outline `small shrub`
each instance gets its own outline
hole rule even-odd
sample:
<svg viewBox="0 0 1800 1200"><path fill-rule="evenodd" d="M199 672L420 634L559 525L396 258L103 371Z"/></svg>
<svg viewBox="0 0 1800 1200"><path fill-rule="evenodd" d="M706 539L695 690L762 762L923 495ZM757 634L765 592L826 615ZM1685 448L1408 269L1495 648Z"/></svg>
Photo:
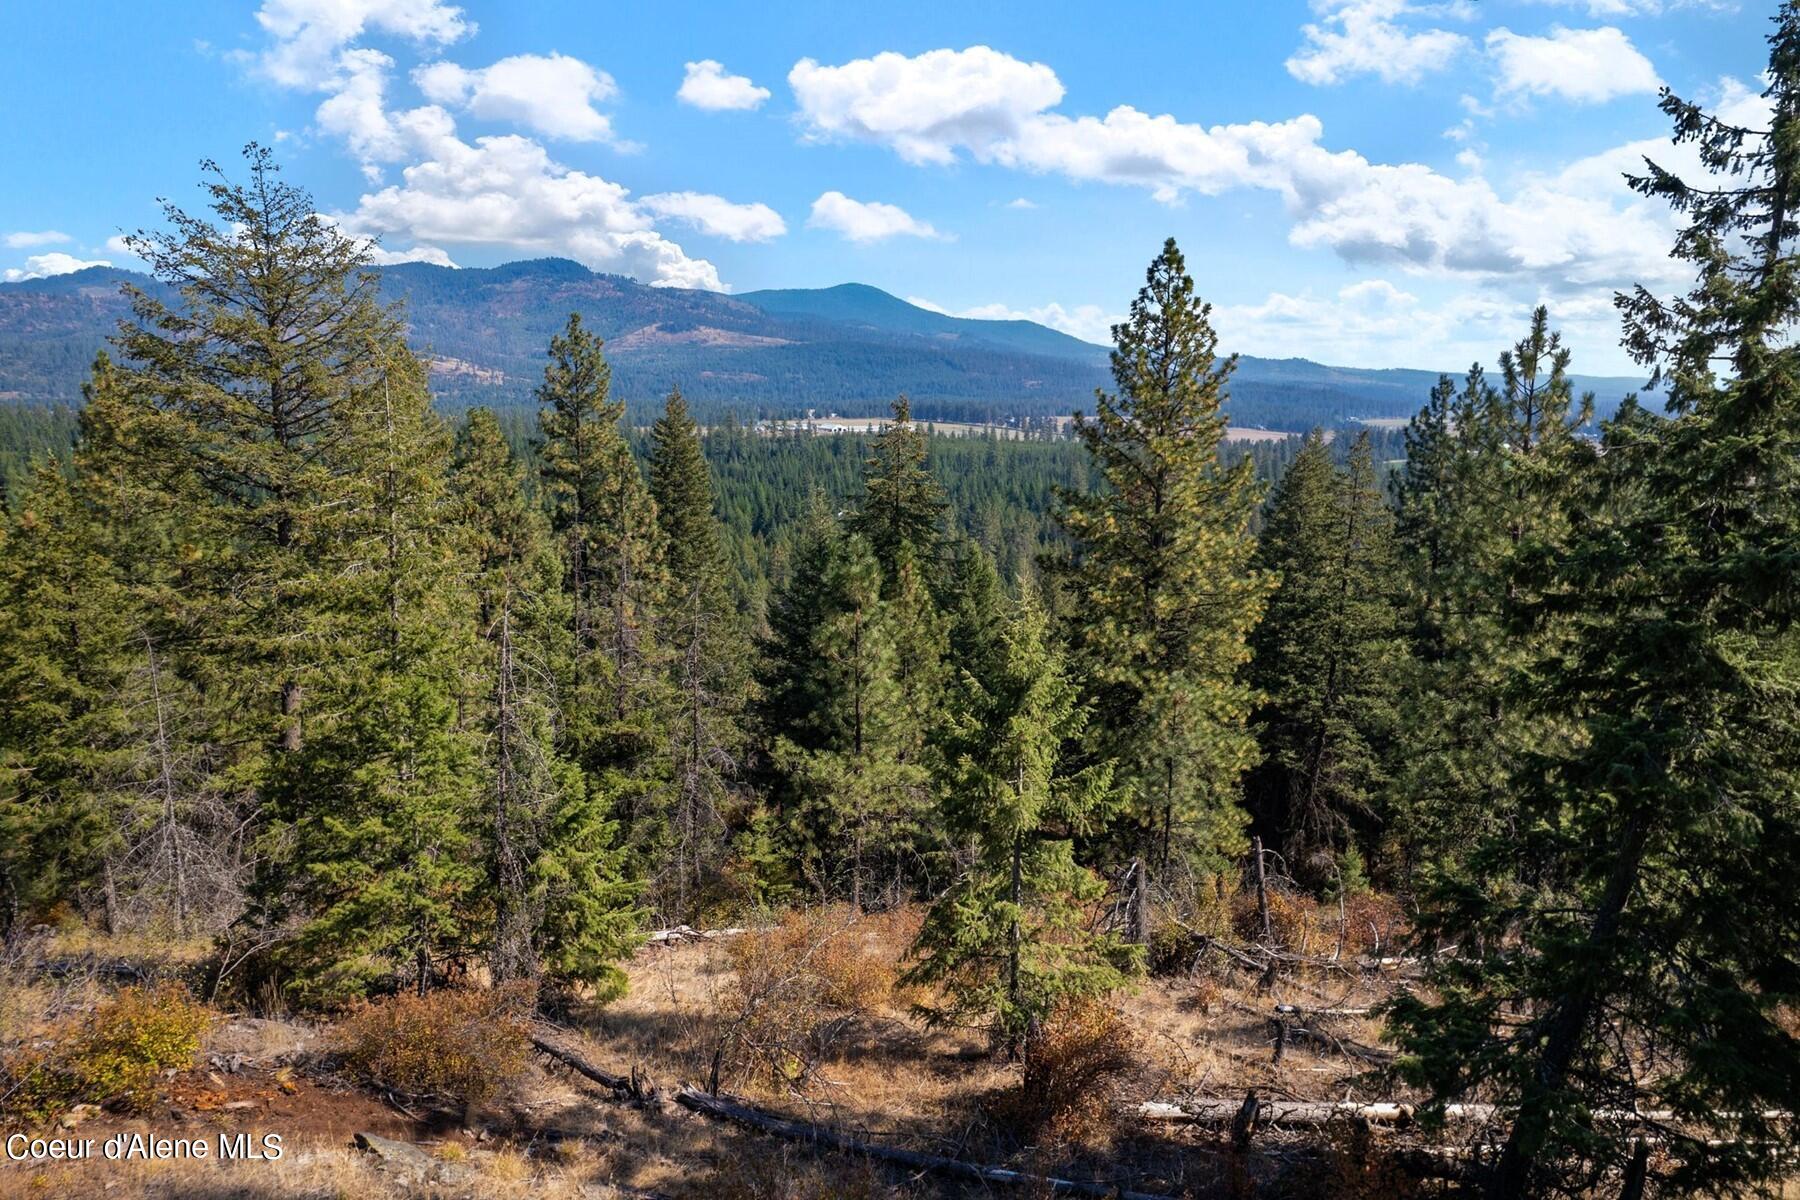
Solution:
<svg viewBox="0 0 1800 1200"><path fill-rule="evenodd" d="M882 922L851 917L841 910L790 913L776 925L729 941L727 953L736 977L724 1000L725 1023L715 1055L721 1072L743 1075L765 1084L798 1087L855 1019L878 1011L892 1001L897 973L891 957L881 951L895 934Z"/></svg>
<svg viewBox="0 0 1800 1200"><path fill-rule="evenodd" d="M477 1105L490 1099L525 1067L529 1054L529 990L516 984L490 989L443 990L420 996L408 993L354 1006L333 1032L332 1047L348 1072L370 1084L412 1096L433 1096Z"/></svg>
<svg viewBox="0 0 1800 1200"><path fill-rule="evenodd" d="M1092 998L1067 1002L1027 1036L1024 1048L1024 1072L1018 1088L1002 1096L996 1115L1025 1139L1049 1144L1098 1145L1110 1139L1116 1119L1116 1104L1121 1087L1138 1066L1138 1040L1123 1017L1114 1009Z"/></svg>
<svg viewBox="0 0 1800 1200"><path fill-rule="evenodd" d="M60 1023L43 1039L8 1055L0 1065L0 1094L7 1114L29 1121L48 1119L77 1103L109 1104L135 1110L152 1098L156 1079L165 1070L191 1068L213 1014L176 985L158 987L123 989L83 1016Z"/></svg>

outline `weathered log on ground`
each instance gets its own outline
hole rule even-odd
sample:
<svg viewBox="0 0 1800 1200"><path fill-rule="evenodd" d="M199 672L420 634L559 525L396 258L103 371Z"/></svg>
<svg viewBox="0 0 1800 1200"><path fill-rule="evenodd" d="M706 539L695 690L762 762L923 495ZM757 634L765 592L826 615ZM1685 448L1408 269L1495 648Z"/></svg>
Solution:
<svg viewBox="0 0 1800 1200"><path fill-rule="evenodd" d="M646 944L670 944L694 941L708 941L741 935L750 932L748 928L734 927L711 930L697 930L685 924L674 927L654 931L646 935Z"/></svg>
<svg viewBox="0 0 1800 1200"><path fill-rule="evenodd" d="M601 1069L564 1045L559 1045L544 1034L534 1032L531 1036L531 1044L538 1052L561 1063L566 1067L621 1096L631 1099L655 1099L655 1088L647 1086L635 1071L625 1077Z"/></svg>
<svg viewBox="0 0 1800 1200"><path fill-rule="evenodd" d="M729 1121L776 1137L858 1155L920 1171L991 1185L1046 1187L1055 1194L1126 1200L1172 1200L1166 1196L1120 1189L1116 1184L1063 1179L966 1161L864 1141L835 1128L784 1117L686 1087L676 1094L676 1103L694 1112L716 1119Z"/></svg>
<svg viewBox="0 0 1800 1200"><path fill-rule="evenodd" d="M1269 1101L1260 1102L1257 1117L1258 1123L1296 1125L1325 1125L1337 1120L1355 1119L1377 1124L1407 1125L1420 1118L1420 1106L1411 1103L1391 1102ZM1146 1102L1137 1106L1136 1115L1144 1121L1228 1126L1238 1118L1244 1101L1225 1098L1201 1098L1178 1103ZM1602 1110L1592 1113L1597 1122L1616 1125L1669 1124L1679 1119L1668 1110ZM1470 1103L1445 1105L1443 1116L1448 1123L1489 1122L1505 1118L1507 1111L1491 1104ZM1773 1110L1759 1114L1766 1121L1791 1121L1791 1112Z"/></svg>
<svg viewBox="0 0 1800 1200"><path fill-rule="evenodd" d="M1317 1102L1267 1100L1257 1106L1258 1123L1301 1125L1323 1125L1336 1121L1357 1119L1380 1124L1409 1124L1417 1118L1417 1106L1405 1103L1387 1102ZM1147 1102L1137 1106L1137 1115L1144 1121L1227 1125L1238 1119L1245 1102L1231 1099L1198 1099L1179 1103ZM1497 1110L1491 1104L1447 1105L1445 1116L1448 1121L1486 1121L1494 1119Z"/></svg>
<svg viewBox="0 0 1800 1200"><path fill-rule="evenodd" d="M1273 1007L1277 1015L1299 1019L1312 1018L1361 1018L1373 1015L1374 1010L1369 1008L1313 1008L1292 1004L1278 1003Z"/></svg>

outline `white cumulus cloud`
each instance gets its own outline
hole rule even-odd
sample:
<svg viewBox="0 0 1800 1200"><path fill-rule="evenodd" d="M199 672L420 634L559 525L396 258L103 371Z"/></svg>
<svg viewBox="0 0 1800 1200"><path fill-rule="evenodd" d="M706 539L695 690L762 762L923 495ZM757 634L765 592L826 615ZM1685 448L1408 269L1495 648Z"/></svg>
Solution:
<svg viewBox="0 0 1800 1200"><path fill-rule="evenodd" d="M554 53L547 55L521 54L501 59L487 67L473 70L445 60L415 69L412 78L427 99L489 121L517 123L548 137L574 141L615 141L610 119L594 106L618 93L612 76L574 57Z"/></svg>
<svg viewBox="0 0 1800 1200"><path fill-rule="evenodd" d="M1579 31L1558 27L1544 37L1523 36L1502 27L1488 33L1486 44L1497 74L1496 88L1500 95L1554 97L1578 103L1601 103L1622 95L1656 92L1662 84L1653 65L1619 28L1607 27Z"/></svg>
<svg viewBox="0 0 1800 1200"><path fill-rule="evenodd" d="M1286 61L1286 68L1293 77L1312 85L1333 85L1358 75L1372 74L1389 83L1414 83L1429 73L1451 69L1473 44L1461 33L1435 28L1410 32L1399 20L1420 10L1404 0L1341 0L1322 5L1321 21L1302 26L1305 46Z"/></svg>
<svg viewBox="0 0 1800 1200"><path fill-rule="evenodd" d="M109 267L114 264L106 260L82 260L66 253L54 251L27 257L23 268L10 268L0 271L0 281L11 282L39 279L70 273L93 267Z"/></svg>
<svg viewBox="0 0 1800 1200"><path fill-rule="evenodd" d="M833 230L848 240L861 243L878 241L897 236L937 239L943 236L930 224L917 219L898 206L886 203L857 201L836 190L822 193L814 202L807 224L811 227Z"/></svg>
<svg viewBox="0 0 1800 1200"><path fill-rule="evenodd" d="M759 107L771 94L767 88L757 86L746 76L728 74L720 62L708 59L685 64L685 76L676 94L679 101L704 110L750 110Z"/></svg>
<svg viewBox="0 0 1800 1200"><path fill-rule="evenodd" d="M417 245L407 249L391 250L373 244L369 250L370 262L378 266L417 262L449 268L453 268L457 265L443 249L428 245Z"/></svg>
<svg viewBox="0 0 1800 1200"><path fill-rule="evenodd" d="M7 248L29 248L46 245L63 244L72 240L70 235L57 230L44 230L42 231L19 231L8 233L1 240Z"/></svg>
<svg viewBox="0 0 1800 1200"><path fill-rule="evenodd" d="M1063 87L1052 68L1040 63L1027 63L982 45L960 51L940 49L909 58L890 51L837 66L823 66L811 58L799 60L787 77L814 136L867 139L891 145L907 162L949 164L960 146L983 158L1019 137L1022 129L1063 98Z"/></svg>
<svg viewBox="0 0 1800 1200"><path fill-rule="evenodd" d="M785 222L775 210L763 203L734 203L716 195L685 191L674 193L663 193L644 196L639 202L644 208L657 216L684 222L708 234L737 242L765 242L787 233Z"/></svg>
<svg viewBox="0 0 1800 1200"><path fill-rule="evenodd" d="M461 8L434 0L264 0L255 18L271 38L271 45L252 59L260 72L276 83L291 88L326 89L338 78L338 52L365 33L380 32L428 45L446 45L474 32L476 26L465 18Z"/></svg>
<svg viewBox="0 0 1800 1200"><path fill-rule="evenodd" d="M1636 145L1572 163L1562 171L1523 175L1502 190L1478 173L1451 177L1423 163L1374 163L1353 150L1328 149L1321 120L1308 113L1282 121L1207 126L1119 105L1101 117L1047 111L1063 92L1051 69L979 47L966 51L934 51L909 59L889 53L830 68L803 59L791 77L810 137L872 140L916 164L949 164L961 159L1145 189L1161 201L1244 188L1274 192L1285 204L1293 244L1330 250L1350 263L1394 267L1411 273L1516 279L1537 286L1572 288L1667 282L1674 277L1668 253L1674 229L1666 207L1634 195L1621 179L1620 151L1639 153ZM1691 149L1659 139L1649 152L1673 169L1698 170ZM1745 89L1733 84L1727 91L1747 103Z"/></svg>
<svg viewBox="0 0 1800 1200"><path fill-rule="evenodd" d="M1527 328L1531 311L1539 302L1548 306L1553 326L1562 330L1575 345L1608 346L1617 340L1618 319L1609 295L1566 295L1549 291L1508 296L1484 290L1466 291L1435 300L1423 298L1382 278L1353 282L1331 294L1272 292L1261 302L1215 306L1212 316L1222 344L1231 350L1273 358L1299 357L1336 365L1368 367L1404 366L1460 373L1471 362L1493 363L1499 351L1514 342ZM1589 371L1612 369L1605 362L1586 366ZM1416 356L1395 361L1395 354ZM1424 350L1430 358L1415 357Z"/></svg>
<svg viewBox="0 0 1800 1200"><path fill-rule="evenodd" d="M397 115L396 125L404 131L410 163L402 171L402 181L362 196L356 208L338 218L354 233L400 238L421 246L496 245L530 253L568 255L595 269L627 274L654 285L726 290L712 263L691 257L655 230L653 215L631 199L626 187L555 162L540 143L519 135L481 137L470 143L457 136L452 118L440 108L430 106Z"/></svg>
<svg viewBox="0 0 1800 1200"><path fill-rule="evenodd" d="M322 101L314 115L319 130L343 140L352 153L365 164L365 173L374 179L378 174L373 164L399 159L405 152L406 138L386 109L386 88L393 59L381 52L363 47L343 51L338 58L338 73L332 94Z"/></svg>

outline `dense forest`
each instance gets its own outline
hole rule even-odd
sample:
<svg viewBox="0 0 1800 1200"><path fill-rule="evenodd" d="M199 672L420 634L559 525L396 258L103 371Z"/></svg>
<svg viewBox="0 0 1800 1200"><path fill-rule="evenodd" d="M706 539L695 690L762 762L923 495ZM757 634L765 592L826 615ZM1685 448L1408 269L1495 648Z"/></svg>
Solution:
<svg viewBox="0 0 1800 1200"><path fill-rule="evenodd" d="M1483 1184L1497 1198L1623 1188L1730 1189L1777 1178L1792 1162L1800 1081L1800 680L1795 547L1800 544L1800 272L1800 16L1785 9L1771 44L1772 131L1736 130L1672 95L1663 108L1722 183L1702 191L1650 164L1632 184L1685 217L1676 251L1697 273L1688 295L1621 294L1626 346L1668 386L1666 415L1629 401L1591 437L1592 400L1571 386L1572 354L1541 307L1491 366L1437 381L1396 447L1350 432L1231 452L1222 442L1232 371L1173 239L1156 255L1111 351L1111 382L1066 440L929 437L902 397L871 440L699 428L679 387L647 431L628 421L601 340L575 315L546 343L534 421L478 408L446 418L363 256L255 146L243 182L210 168L211 214L168 208L166 229L133 243L163 287L129 293L133 317L92 365L80 412L9 418L15 478L0 556L0 933L59 919L210 945L208 992L268 1011L338 1012L367 998L523 985L546 1012L617 997L645 931L838 902L857 912L923 909L904 969L929 1021L987 1030L996 1054L1034 1054L1051 1014L1209 948L1219 900L1251 871L1270 927L1265 869L1327 905L1378 890L1401 898L1422 977L1388 1001L1389 1078L1420 1091L1427 1122L1476 1097L1509 1114Z"/></svg>
<svg viewBox="0 0 1800 1200"><path fill-rule="evenodd" d="M733 593L745 618L755 625L766 606L772 566L806 513L809 494L816 489L839 507L856 503L870 446L863 435L813 436L800 429L759 434L727 413L722 424L697 431L715 494L715 507L734 574ZM1025 439L996 431L929 436L928 469L943 485L948 504L946 535L976 540L994 560L1003 578L1012 578L1060 539L1052 514L1058 489L1083 490L1090 458L1077 442L1051 433ZM67 470L81 430L78 409L48 406L0 404L0 495L16 502L29 493L34 468L53 458ZM538 486L542 440L537 411L510 408L492 414L532 489ZM1301 448L1302 438L1296 437L1228 443L1219 450L1223 462L1251 459L1259 479L1272 483ZM1341 458L1364 432L1386 480L1406 454L1402 429L1338 430L1332 448ZM646 467L654 445L649 425L629 427L624 434L641 467ZM433 394L455 429L468 422L468 412Z"/></svg>

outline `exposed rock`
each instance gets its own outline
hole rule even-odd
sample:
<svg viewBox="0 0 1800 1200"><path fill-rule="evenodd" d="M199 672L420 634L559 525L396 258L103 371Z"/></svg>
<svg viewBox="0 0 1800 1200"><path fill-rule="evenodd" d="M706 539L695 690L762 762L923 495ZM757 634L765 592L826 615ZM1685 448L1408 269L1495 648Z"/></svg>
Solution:
<svg viewBox="0 0 1800 1200"><path fill-rule="evenodd" d="M354 1146L376 1158L381 1169L397 1178L413 1182L448 1183L460 1182L470 1176L472 1170L467 1165L440 1160L419 1146L361 1131L354 1136Z"/></svg>

